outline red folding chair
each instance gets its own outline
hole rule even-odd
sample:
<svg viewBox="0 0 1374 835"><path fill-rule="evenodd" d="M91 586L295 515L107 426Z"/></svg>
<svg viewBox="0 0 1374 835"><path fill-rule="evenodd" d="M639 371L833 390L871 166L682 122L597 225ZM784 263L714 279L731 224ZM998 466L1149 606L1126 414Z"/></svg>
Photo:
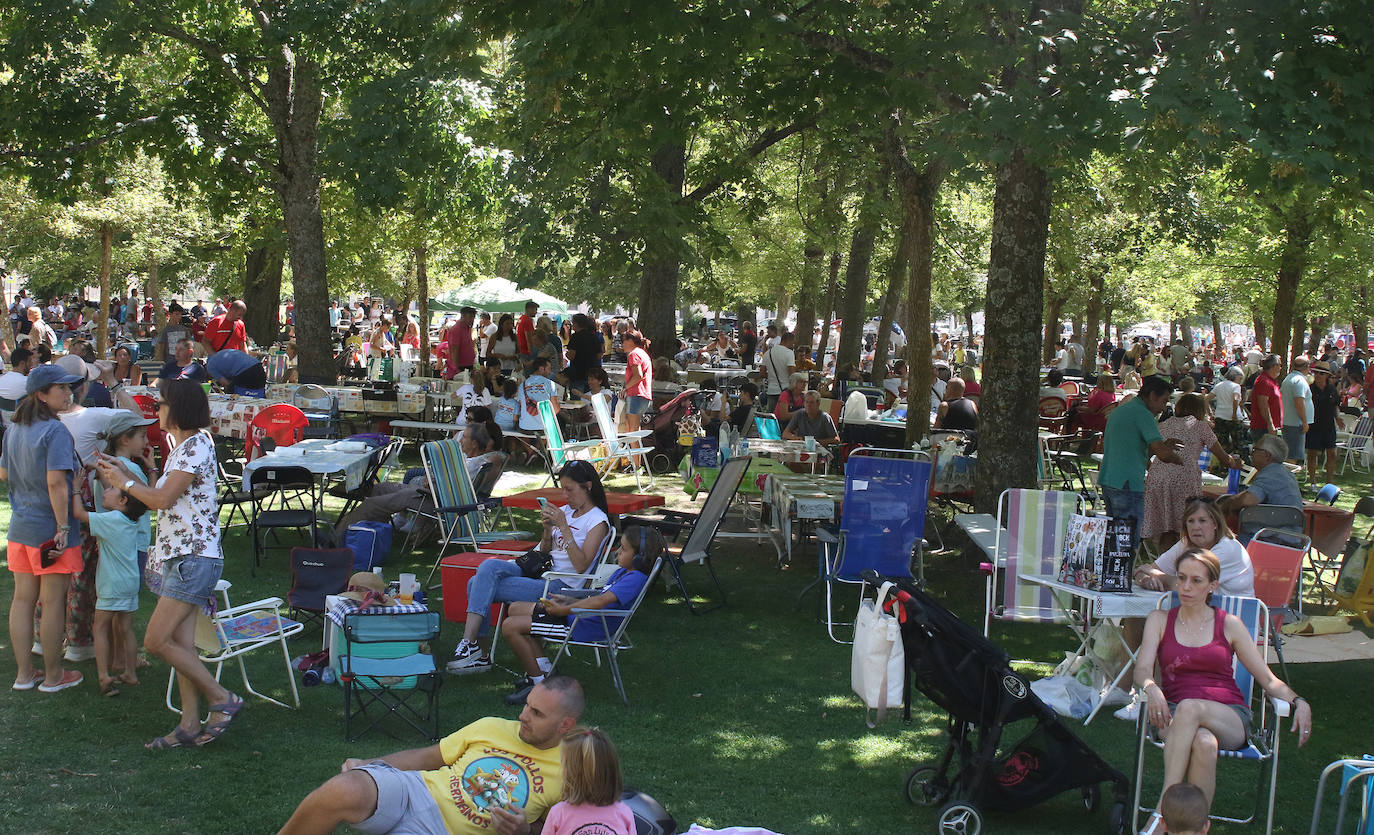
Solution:
<svg viewBox="0 0 1374 835"><path fill-rule="evenodd" d="M1268 633L1277 655L1286 681L1286 664L1283 657L1281 628L1288 614L1294 611L1290 605L1298 588L1304 556L1310 546L1310 539L1305 535L1275 528L1265 528L1258 531L1246 547L1251 560L1254 576L1255 597L1264 602L1270 614L1271 624Z"/></svg>
<svg viewBox="0 0 1374 835"><path fill-rule="evenodd" d="M261 441L265 438L271 438L278 447L293 445L302 439L305 429L309 424L309 420L301 409L288 404L273 404L256 413L250 422L248 436L245 442L246 459L250 461L261 454Z"/></svg>

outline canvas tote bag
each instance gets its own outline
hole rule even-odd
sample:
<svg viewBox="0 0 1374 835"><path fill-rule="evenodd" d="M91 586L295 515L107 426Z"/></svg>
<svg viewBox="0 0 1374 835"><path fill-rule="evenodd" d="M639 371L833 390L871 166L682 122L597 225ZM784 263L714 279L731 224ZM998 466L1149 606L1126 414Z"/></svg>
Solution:
<svg viewBox="0 0 1374 835"><path fill-rule="evenodd" d="M861 603L856 621L852 652L851 677L852 688L864 703L868 711L866 720L870 729L883 721L889 708L902 703L905 678L905 663L903 645L898 618L882 612L882 607L893 584L885 581L879 589L875 600L866 599Z"/></svg>

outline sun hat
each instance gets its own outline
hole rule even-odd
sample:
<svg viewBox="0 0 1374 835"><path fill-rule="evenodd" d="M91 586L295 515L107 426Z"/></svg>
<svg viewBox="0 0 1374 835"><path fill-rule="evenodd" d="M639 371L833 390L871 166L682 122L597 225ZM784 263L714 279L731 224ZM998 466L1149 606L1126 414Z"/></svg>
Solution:
<svg viewBox="0 0 1374 835"><path fill-rule="evenodd" d="M55 360L55 364L62 368L68 373L89 380L95 380L99 378L100 372L96 366L73 354L67 354Z"/></svg>
<svg viewBox="0 0 1374 835"><path fill-rule="evenodd" d="M379 574L368 572L356 572L350 577L347 589L340 596L367 606L377 602L383 605L390 605L392 599L385 594L386 586L384 578Z"/></svg>

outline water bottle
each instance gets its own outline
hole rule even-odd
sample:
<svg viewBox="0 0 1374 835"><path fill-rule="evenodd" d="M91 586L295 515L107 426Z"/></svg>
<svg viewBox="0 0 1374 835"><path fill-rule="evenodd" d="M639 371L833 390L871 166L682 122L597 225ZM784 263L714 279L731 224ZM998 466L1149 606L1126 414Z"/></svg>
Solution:
<svg viewBox="0 0 1374 835"><path fill-rule="evenodd" d="M336 674L332 667L326 666L319 673L319 679L320 683L328 685L336 683Z"/></svg>
<svg viewBox="0 0 1374 835"><path fill-rule="evenodd" d="M749 455L749 446L747 438L741 438L739 444L739 456L744 457Z"/></svg>

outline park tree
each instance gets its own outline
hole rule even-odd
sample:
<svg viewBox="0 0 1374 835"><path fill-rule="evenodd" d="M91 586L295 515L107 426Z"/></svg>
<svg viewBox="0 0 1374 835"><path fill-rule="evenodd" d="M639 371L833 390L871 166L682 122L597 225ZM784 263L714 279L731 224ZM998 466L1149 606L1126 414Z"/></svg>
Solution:
<svg viewBox="0 0 1374 835"><path fill-rule="evenodd" d="M321 145L328 137L351 142L335 105L380 73L395 73L398 66L419 67L442 77L460 77L472 59L470 36L453 3L435 0L398 6L321 0L288 3L277 0L209 4L172 0L96 0L76 4L43 0L7 9L0 18L7 99L19 104L4 116L4 154L21 154L37 178L86 177L80 156L98 146L135 141L156 149L173 165L194 158L270 189L279 201L295 292L302 379L331 380L335 377L327 312L329 300L321 200ZM378 156L392 152L384 141L373 148Z"/></svg>

